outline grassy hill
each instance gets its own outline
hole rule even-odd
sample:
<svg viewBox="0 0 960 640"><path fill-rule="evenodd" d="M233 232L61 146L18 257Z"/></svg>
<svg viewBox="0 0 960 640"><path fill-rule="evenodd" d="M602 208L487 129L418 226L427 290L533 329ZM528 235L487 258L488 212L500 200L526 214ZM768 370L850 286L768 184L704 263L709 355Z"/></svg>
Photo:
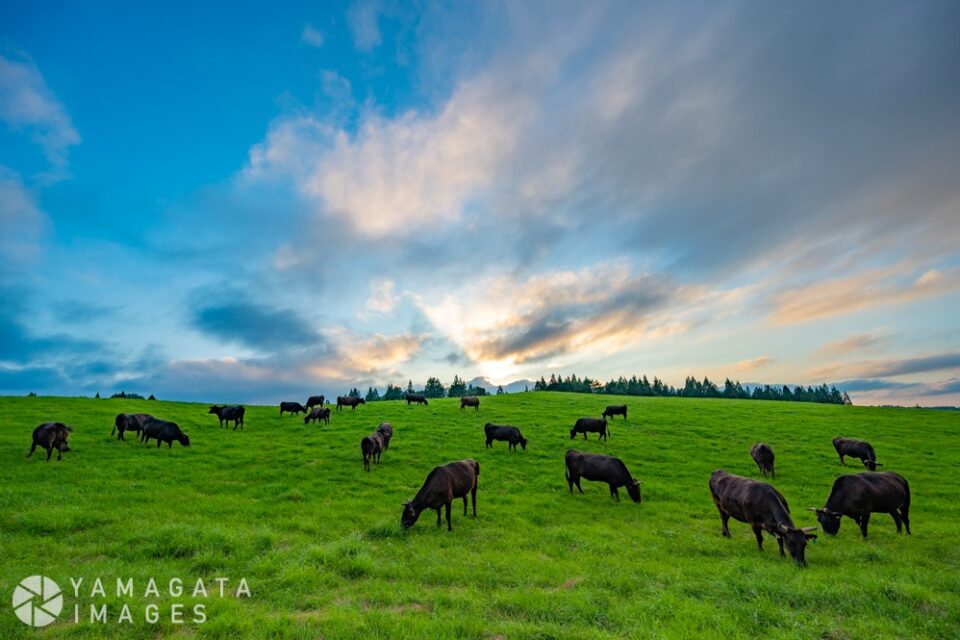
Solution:
<svg viewBox="0 0 960 640"><path fill-rule="evenodd" d="M330 426L305 426L300 417L279 417L277 407L248 407L246 431L221 430L204 405L166 402L46 398L0 398L0 637L421 638L787 637L806 638L957 637L960 626L960 493L960 415L946 412L720 400L615 398L570 394L529 393L484 398L479 412L460 411L454 400L433 400L427 408L385 401L334 414ZM804 507L823 505L835 476L863 468L840 466L830 440L838 434L872 441L881 461L910 480L912 536L897 536L891 518L877 514L865 542L852 521L845 519L837 539L823 536L807 549L807 570L778 557L776 541L768 537L761 555L749 526L731 521L732 539L724 539L706 482L714 468L756 476L748 447L761 439L777 451L777 487L787 498L799 527L816 523ZM465 518L455 503L452 534L437 527L430 511L409 532L398 529L402 502L413 497L431 467L468 456L480 461L478 519ZM585 495L567 493L562 455L570 447L619 456L643 483L643 504L611 501L605 485L584 482ZM68 594L61 620L39 632L22 624L10 610L11 594L18 581L33 573L53 577ZM192 447L159 448L109 436L118 412L147 412L176 422L190 435ZM569 440L572 421L619 400L630 405L630 420L613 422L609 442ZM26 460L32 430L40 421L63 420L75 428L62 463L39 453ZM358 441L384 419L393 423L396 434L379 467L363 473ZM481 426L488 421L519 425L530 442L527 451L508 453L505 442L485 451ZM198 577L211 584L216 576L229 578L228 597L170 596L166 581L180 577L190 590ZM206 623L176 625L169 620L172 603L184 603L187 622L197 601L205 604ZM108 624L89 624L89 604L108 604ZM136 596L116 597L116 578L134 578ZM157 604L162 621L148 625L143 614L147 603ZM151 576L160 584L161 596L144 599L143 588ZM231 592L244 577L253 595L237 599ZM102 577L107 597L90 596L90 582ZM134 623L117 624L116 617L126 601ZM78 601L68 578L85 578ZM72 624L74 604L84 623Z"/></svg>

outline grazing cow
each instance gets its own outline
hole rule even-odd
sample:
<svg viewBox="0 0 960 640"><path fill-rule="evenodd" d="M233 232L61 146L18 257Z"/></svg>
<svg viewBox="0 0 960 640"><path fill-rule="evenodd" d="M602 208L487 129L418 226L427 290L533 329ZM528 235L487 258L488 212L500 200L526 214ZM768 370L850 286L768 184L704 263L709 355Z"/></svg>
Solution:
<svg viewBox="0 0 960 640"><path fill-rule="evenodd" d="M383 440L383 449L386 450L389 448L389 444L394 432L392 427L389 422L383 422L378 426L377 431L381 436Z"/></svg>
<svg viewBox="0 0 960 640"><path fill-rule="evenodd" d="M144 422L148 419L153 417L148 414L121 414L116 415L114 428L111 433L111 436L117 433L118 440L125 440L124 435L125 431L131 431L139 434L142 430Z"/></svg>
<svg viewBox="0 0 960 640"><path fill-rule="evenodd" d="M474 407L476 411L478 411L480 402L478 398L474 396L466 396L461 398L460 407L462 411L465 407Z"/></svg>
<svg viewBox="0 0 960 640"><path fill-rule="evenodd" d="M441 526L441 509L445 508L448 531L452 531L451 520L451 504L454 499L463 498L465 517L467 513L467 494L472 496L473 514L476 518L476 494L478 486L479 465L477 461L472 459L465 459L434 468L428 475L423 485L413 500L404 504L401 520L401 527L406 529L414 525L422 511L429 508L437 510L437 527Z"/></svg>
<svg viewBox="0 0 960 640"><path fill-rule="evenodd" d="M582 495L583 492L579 479L584 478L588 480L605 482L608 484L611 496L619 501L619 487L626 487L629 495L635 503L641 502L641 496L640 483L632 477L624 463L618 458L606 455L586 453L574 450L568 450L565 456L567 483L572 494L574 484Z"/></svg>
<svg viewBox="0 0 960 640"><path fill-rule="evenodd" d="M570 438L574 439L577 433L582 433L585 441L589 432L598 432L598 439L607 440L608 433L607 422L605 419L586 418L581 418L576 421L574 426L570 431Z"/></svg>
<svg viewBox="0 0 960 640"><path fill-rule="evenodd" d="M331 409L324 407L315 407L304 419L304 423L307 424L312 420L319 422L321 420L325 421L328 426L329 424Z"/></svg>
<svg viewBox="0 0 960 640"><path fill-rule="evenodd" d="M838 477L834 482L831 493L822 509L808 508L816 513L819 522L825 533L833 536L838 533L842 516L850 517L860 526L862 537L866 538L871 513L889 513L895 522L898 534L901 534L901 524L905 525L907 534L911 534L909 521L910 491L908 482L898 474L891 472L863 472Z"/></svg>
<svg viewBox="0 0 960 640"><path fill-rule="evenodd" d="M492 442L495 440L508 442L508 449L515 451L518 443L525 451L528 440L522 436L519 428L509 425L499 425L488 423L484 425L484 430L486 437L486 448L492 448Z"/></svg>
<svg viewBox="0 0 960 640"><path fill-rule="evenodd" d="M406 393L405 398L408 406L412 403L423 405L428 405L427 398L422 394L416 394Z"/></svg>
<svg viewBox="0 0 960 640"><path fill-rule="evenodd" d="M381 455L384 449L384 443L382 435L379 431L362 438L361 443L361 449L363 461L363 466L366 471L370 472L370 461L372 460L379 465Z"/></svg>
<svg viewBox="0 0 960 640"><path fill-rule="evenodd" d="M365 404L365 399L351 396L338 396L337 401L337 409L338 411L342 410L342 407L350 407L353 411L359 404Z"/></svg>
<svg viewBox="0 0 960 640"><path fill-rule="evenodd" d="M172 442L175 440L185 447L190 446L190 441L188 436L182 432L178 425L172 422L158 419L152 417L144 423L140 439L142 443L148 443L150 439L156 439L158 449L164 441L168 444L168 448L172 448Z"/></svg>
<svg viewBox="0 0 960 640"><path fill-rule="evenodd" d="M297 402L281 402L279 406L280 410L280 415L282 416L284 412L293 413L291 414L297 415L301 412L305 414L308 413L307 409Z"/></svg>
<svg viewBox="0 0 960 640"><path fill-rule="evenodd" d="M617 415L622 415L626 421L627 417L627 405L608 405L602 414L602 418L611 418L611 419Z"/></svg>
<svg viewBox="0 0 960 640"><path fill-rule="evenodd" d="M310 410L315 406L324 407L325 403L325 396L321 395L317 396L312 396L307 400L306 405L306 409Z"/></svg>
<svg viewBox="0 0 960 640"><path fill-rule="evenodd" d="M217 415L220 423L220 427L224 428L224 421L229 428L229 421L234 421L234 431L238 428L243 429L245 412L245 408L239 405L235 406L219 406L215 405L210 407L208 413Z"/></svg>
<svg viewBox="0 0 960 640"><path fill-rule="evenodd" d="M762 443L757 443L752 446L750 450L750 455L756 463L765 478L768 472L771 474L773 479L775 479L775 473L774 464L775 458L773 450L769 445Z"/></svg>
<svg viewBox="0 0 960 640"><path fill-rule="evenodd" d="M47 456L46 460L49 461L54 449L58 450L58 456L57 461L62 460L62 453L71 451L68 445L68 436L72 429L68 426L62 423L56 422L42 423L32 432L32 446L26 458L31 457L38 446L47 450Z"/></svg>
<svg viewBox="0 0 960 640"><path fill-rule="evenodd" d="M871 471L875 471L877 466L884 466L876 461L876 456L873 448L868 442L837 437L832 442L840 458L840 462L845 465L844 457L847 456L860 459L864 466Z"/></svg>
<svg viewBox="0 0 960 640"><path fill-rule="evenodd" d="M156 399L156 397L152 394L146 399L150 401L155 401Z"/></svg>
<svg viewBox="0 0 960 640"><path fill-rule="evenodd" d="M714 502L718 509L722 523L722 536L731 538L728 526L729 517L751 525L761 552L764 530L777 538L781 556L784 556L784 544L797 565L806 566L805 549L808 540L816 539L816 535L812 533L817 527L808 527L798 528L794 526L786 500L773 486L767 483L734 475L718 469L711 475L709 486Z"/></svg>

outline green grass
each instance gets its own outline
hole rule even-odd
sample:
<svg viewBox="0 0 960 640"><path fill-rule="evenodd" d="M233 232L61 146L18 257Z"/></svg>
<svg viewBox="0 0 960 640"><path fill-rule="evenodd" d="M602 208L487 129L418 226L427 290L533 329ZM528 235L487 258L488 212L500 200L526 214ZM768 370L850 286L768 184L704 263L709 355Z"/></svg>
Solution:
<svg viewBox="0 0 960 640"><path fill-rule="evenodd" d="M527 393L483 399L479 413L460 410L453 400L432 401L427 408L382 401L333 415L330 427L305 426L300 417L278 417L276 407L248 407L246 431L221 430L204 405L161 402L44 398L0 398L0 638L194 637L205 638L689 638L879 638L958 637L960 633L960 481L960 414L944 412L722 400L610 398L571 394ZM777 487L787 498L798 526L815 524L806 506L823 505L835 476L863 468L840 466L830 441L838 434L872 441L881 461L910 480L912 537L897 535L891 518L879 514L871 521L870 540L862 541L853 522L845 519L837 539L823 536L807 549L807 570L779 557L775 541L769 537L761 554L747 525L731 521L732 539L724 539L706 482L715 468L756 477L748 447L759 439L772 444L777 456ZM39 572L67 588L67 612L75 605L67 577L104 578L113 620L124 600L130 602L135 624L79 625L62 620L40 631L19 623L9 606L16 582ZM401 504L414 495L431 467L468 456L480 461L478 519L465 518L454 504L453 533L438 528L430 511L409 532L399 530ZM115 579L133 577L140 592L149 577L211 580L218 576L248 580L252 598L205 599L208 621L201 625L173 625L166 610L174 600L193 606L193 598L116 599ZM643 483L643 504L611 501L605 485L584 482L585 495L567 493L562 455L569 446L619 456ZM142 411L175 421L191 436L191 448L156 449L109 436L115 414ZM25 458L34 426L49 420L63 420L75 429L63 461ZM630 420L613 422L609 442L568 440L572 421L621 400L630 406ZM385 419L396 429L391 447L370 474L362 471L358 441ZM531 441L527 451L508 453L505 442L485 451L481 426L487 421L517 424ZM146 602L156 602L165 618L153 625L142 619ZM92 599L87 591L79 599L85 613Z"/></svg>

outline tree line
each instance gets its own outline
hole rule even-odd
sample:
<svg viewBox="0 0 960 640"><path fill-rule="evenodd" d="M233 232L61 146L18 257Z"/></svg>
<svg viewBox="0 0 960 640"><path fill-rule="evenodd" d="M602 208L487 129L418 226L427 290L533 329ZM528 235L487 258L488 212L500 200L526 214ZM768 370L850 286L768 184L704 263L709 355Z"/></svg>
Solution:
<svg viewBox="0 0 960 640"><path fill-rule="evenodd" d="M544 376L535 382L533 391L571 392L614 395L742 399L808 402L831 404L852 404L848 394L825 384L818 386L759 385L752 387L726 378L721 386L705 376L702 380L689 375L681 388L665 383L654 375L652 382L646 375L627 378L622 376L604 383L587 377L580 378L574 374L564 377L552 373L548 381ZM407 393L423 395L428 398L475 396L487 395L486 389L468 384L456 374L450 387L445 387L437 377L429 377L423 389L416 389L411 380L405 389L398 385L388 384L382 396L377 388L369 387L364 397L367 402L387 400L403 400ZM348 395L355 397L362 397L358 388L352 388ZM501 385L497 387L496 394L500 395L506 393ZM524 391L531 390L525 386Z"/></svg>

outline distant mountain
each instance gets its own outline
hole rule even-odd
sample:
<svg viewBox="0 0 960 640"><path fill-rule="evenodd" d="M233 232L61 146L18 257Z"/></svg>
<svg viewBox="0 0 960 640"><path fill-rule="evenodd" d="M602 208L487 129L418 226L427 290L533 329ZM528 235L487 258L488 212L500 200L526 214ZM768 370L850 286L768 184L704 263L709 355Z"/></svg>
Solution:
<svg viewBox="0 0 960 640"><path fill-rule="evenodd" d="M505 392L510 393L523 392L525 386L532 390L536 381L525 379L520 379L512 382L503 386ZM466 382L468 386L483 387L489 394L495 394L497 389L497 385L493 383L487 378L483 376L478 376Z"/></svg>

